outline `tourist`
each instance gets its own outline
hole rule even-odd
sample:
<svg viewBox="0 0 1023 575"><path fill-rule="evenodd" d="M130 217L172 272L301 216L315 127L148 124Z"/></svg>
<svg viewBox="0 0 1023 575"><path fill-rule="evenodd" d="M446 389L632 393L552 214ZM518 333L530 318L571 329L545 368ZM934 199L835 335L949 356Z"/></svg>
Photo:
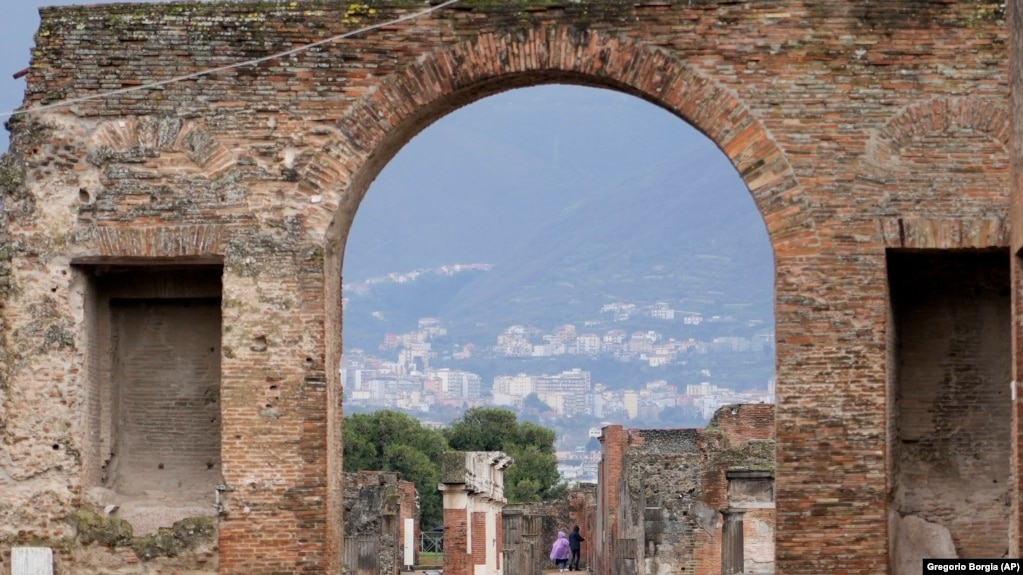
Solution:
<svg viewBox="0 0 1023 575"><path fill-rule="evenodd" d="M553 543L550 559L554 561L559 571L563 572L567 571L568 560L571 554L569 543L564 531L559 531L557 540Z"/></svg>
<svg viewBox="0 0 1023 575"><path fill-rule="evenodd" d="M575 525L572 532L568 538L571 555L571 559L568 565L568 571L579 571L581 544L586 539L581 536L579 526Z"/></svg>

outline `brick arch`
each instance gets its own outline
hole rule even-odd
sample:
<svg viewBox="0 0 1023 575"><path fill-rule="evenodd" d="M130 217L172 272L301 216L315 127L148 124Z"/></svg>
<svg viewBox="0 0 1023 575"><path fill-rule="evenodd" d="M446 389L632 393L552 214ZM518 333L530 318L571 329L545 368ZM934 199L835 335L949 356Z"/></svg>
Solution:
<svg viewBox="0 0 1023 575"><path fill-rule="evenodd" d="M870 204L865 210L875 210L881 242L887 247L904 248L981 248L1009 245L1009 218L1003 215L990 215L989 205L992 201L1008 203L1008 178L1011 129L1009 111L1005 102L992 98L967 96L936 98L902 108L870 136L859 170L862 175L858 195ZM919 199L928 195L943 201L930 201L930 205L943 206L953 199L960 208L955 214L928 208ZM914 169L914 163L920 163L922 149L929 152L926 159L931 166L926 172ZM948 162L932 163L936 157L948 157Z"/></svg>
<svg viewBox="0 0 1023 575"><path fill-rule="evenodd" d="M886 122L884 126L871 135L865 157L867 164L876 167L890 166L901 151L915 137L927 134L940 134L955 130L967 130L988 135L993 140L1001 144L1005 152L1009 151L1011 135L1010 116L1007 103L1001 99L978 97L954 97L950 98L937 98L903 108Z"/></svg>
<svg viewBox="0 0 1023 575"><path fill-rule="evenodd" d="M341 269L346 237L362 198L380 171L410 139L440 117L484 97L515 88L552 83L562 83L607 88L633 95L666 109L704 133L726 154L745 182L765 222L776 256L818 250L818 233L803 191L786 157L765 126L732 91L663 50L625 36L566 27L527 30L511 34L486 34L432 53L384 79L337 122L341 138L329 144L298 169L300 187L322 198L320 212L309 219L315 226L326 213L331 213L324 254L325 335L328 382L328 468L330 472L327 512L329 525L340 524L341 470L340 408L341 296ZM341 542L334 536L329 546L336 548Z"/></svg>
<svg viewBox="0 0 1023 575"><path fill-rule="evenodd" d="M303 175L303 184L322 194L329 186L341 191L326 194L324 209L335 209L332 230L348 230L358 205L374 178L407 141L438 118L478 99L514 88L553 83L564 83L611 89L640 97L673 113L703 133L726 154L747 185L763 218L776 253L817 245L817 232L803 190L781 149L767 129L732 91L665 51L625 36L571 28L546 28L501 35L487 34L433 53L385 79L351 109L338 123L346 141L333 147L357 152L360 161L356 165L329 151L320 152Z"/></svg>

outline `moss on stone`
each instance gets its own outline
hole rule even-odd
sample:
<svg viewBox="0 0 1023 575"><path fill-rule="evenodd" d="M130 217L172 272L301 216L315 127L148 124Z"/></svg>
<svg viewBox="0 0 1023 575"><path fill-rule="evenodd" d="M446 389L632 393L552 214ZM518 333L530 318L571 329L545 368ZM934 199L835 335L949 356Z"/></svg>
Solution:
<svg viewBox="0 0 1023 575"><path fill-rule="evenodd" d="M24 175L22 170L15 159L14 155L10 153L5 153L0 159L0 194L5 195L13 195L24 183Z"/></svg>
<svg viewBox="0 0 1023 575"><path fill-rule="evenodd" d="M209 26L204 20L228 16L237 22L259 24L285 16L301 16L310 12L327 11L338 12L342 23L355 27L391 17L396 12L420 11L426 7L420 0L363 0L338 3L327 0L296 2L284 2L272 0L251 0L241 5L236 0L214 0L192 4L143 4L44 8L42 25L38 34L44 37L86 25L100 15L105 27L116 32L129 32L138 24L153 18L177 18L187 22L190 28ZM634 3L626 0L461 0L447 9L488 11L509 14L524 13L549 9L566 9L581 17L596 19L619 13L630 13L634 11ZM668 0L672 3L687 4L693 0ZM245 31L257 35L262 31L261 27Z"/></svg>
<svg viewBox="0 0 1023 575"><path fill-rule="evenodd" d="M45 330L43 348L46 349L58 349L73 348L75 344L74 334L69 330L58 324L52 324Z"/></svg>
<svg viewBox="0 0 1023 575"><path fill-rule="evenodd" d="M85 545L95 542L110 547L124 547L131 548L139 559L148 560L158 557L172 557L201 544L213 542L217 531L217 518L209 516L187 518L175 523L169 528L161 528L156 532L147 536L135 537L131 526L128 522L118 518L102 515L90 509L84 508L74 512L68 520L76 527L78 542Z"/></svg>
<svg viewBox="0 0 1023 575"><path fill-rule="evenodd" d="M19 534L19 536L6 539L0 538L0 544L11 544L12 546L35 547L50 547L56 554L69 555L73 551L74 545L74 537L49 538L33 534L23 536Z"/></svg>
<svg viewBox="0 0 1023 575"><path fill-rule="evenodd" d="M200 544L212 542L216 534L217 518L208 516L187 518L177 522L170 528L159 529L156 533L143 537L133 538L130 545L140 559L146 560L161 556L172 557L177 555Z"/></svg>
<svg viewBox="0 0 1023 575"><path fill-rule="evenodd" d="M459 451L447 451L442 455L441 476L441 483L450 484L456 484L465 483L465 475L466 471L465 464L465 452Z"/></svg>
<svg viewBox="0 0 1023 575"><path fill-rule="evenodd" d="M964 26L971 28L976 28L990 23L1003 21L1005 18L1005 7L1003 2L982 2L977 5L970 7L965 15L961 19Z"/></svg>
<svg viewBox="0 0 1023 575"><path fill-rule="evenodd" d="M96 542L109 547L115 547L129 545L133 537L133 531L131 526L128 522L121 519L102 515L91 510L82 508L76 511L70 516L70 521L77 530L79 541L83 544L88 544Z"/></svg>
<svg viewBox="0 0 1023 575"><path fill-rule="evenodd" d="M775 440L751 440L740 446L728 448L714 457L716 465L722 465L729 470L741 470L773 472L775 468Z"/></svg>

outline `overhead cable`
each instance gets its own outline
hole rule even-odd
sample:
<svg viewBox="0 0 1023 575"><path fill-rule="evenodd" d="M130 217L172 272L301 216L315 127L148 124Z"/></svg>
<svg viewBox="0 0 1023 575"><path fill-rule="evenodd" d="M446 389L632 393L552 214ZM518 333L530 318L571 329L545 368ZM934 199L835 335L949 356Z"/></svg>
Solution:
<svg viewBox="0 0 1023 575"><path fill-rule="evenodd" d="M66 107L79 103L144 90L160 87L225 71L255 65L299 53L321 45L348 38L359 34L416 19L456 3L461 0L445 0L445 1L416 13L410 14L388 21L371 25L352 31L337 35L292 49L262 57L204 70L160 81L70 99L26 109L0 113L0 118L11 117L16 115L33 113Z"/></svg>

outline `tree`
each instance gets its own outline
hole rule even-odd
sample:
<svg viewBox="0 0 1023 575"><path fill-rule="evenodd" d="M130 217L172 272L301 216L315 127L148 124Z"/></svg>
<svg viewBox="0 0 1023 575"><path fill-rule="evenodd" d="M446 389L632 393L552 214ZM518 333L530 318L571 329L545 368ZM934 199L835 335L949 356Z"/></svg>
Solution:
<svg viewBox="0 0 1023 575"><path fill-rule="evenodd" d="M523 411L531 411L538 414L547 412L551 410L550 406L543 402L536 393L530 393L523 399Z"/></svg>
<svg viewBox="0 0 1023 575"><path fill-rule="evenodd" d="M564 494L565 488L560 484L554 447L555 434L553 430L528 422L518 423L515 413L505 409L476 407L466 411L461 418L455 420L445 431L449 446L453 449L463 451L503 451L515 460L505 473L505 495L511 503L531 502L558 498Z"/></svg>
<svg viewBox="0 0 1023 575"><path fill-rule="evenodd" d="M442 522L442 503L439 489L441 456L447 449L447 443L443 434L435 430L424 428L419 421L399 412L384 410L371 413L351 415L345 418L343 430L344 444L344 471L374 470L399 472L402 478L414 483L419 494L421 507L421 525L431 528Z"/></svg>

